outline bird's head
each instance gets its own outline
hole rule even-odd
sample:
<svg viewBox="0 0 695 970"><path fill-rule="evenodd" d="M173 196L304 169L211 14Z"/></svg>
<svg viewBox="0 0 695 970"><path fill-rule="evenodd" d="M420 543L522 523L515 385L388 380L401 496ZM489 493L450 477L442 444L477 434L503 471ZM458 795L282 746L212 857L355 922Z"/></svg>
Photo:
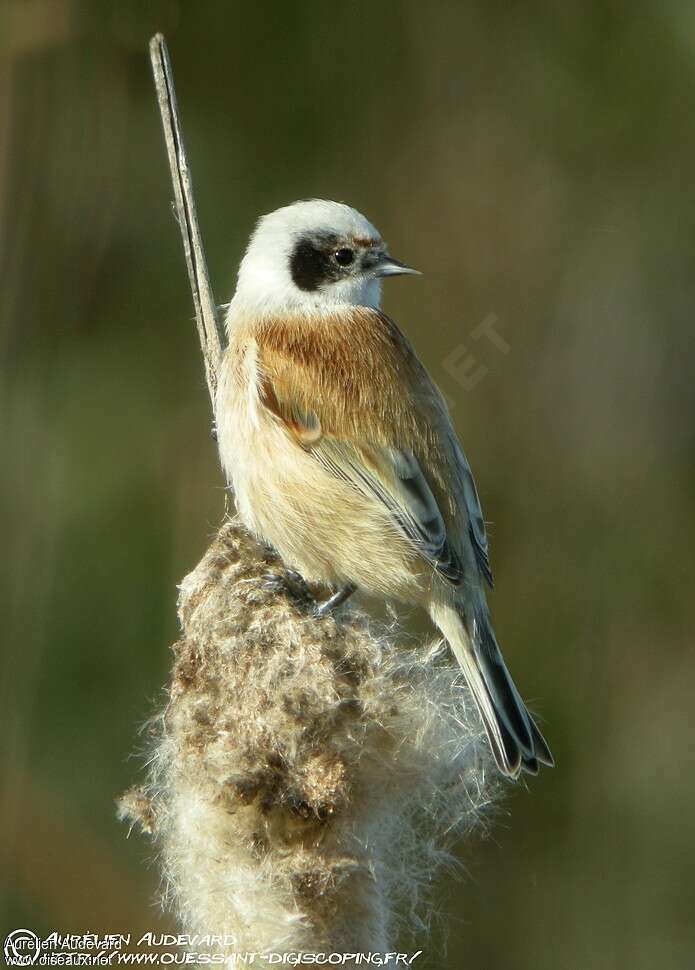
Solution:
<svg viewBox="0 0 695 970"><path fill-rule="evenodd" d="M417 271L391 257L378 231L362 214L345 204L322 200L305 200L282 208L262 217L257 224L240 267L236 294L232 303L232 309L263 314L331 309L341 305L379 307L382 278L395 275L417 275Z"/></svg>

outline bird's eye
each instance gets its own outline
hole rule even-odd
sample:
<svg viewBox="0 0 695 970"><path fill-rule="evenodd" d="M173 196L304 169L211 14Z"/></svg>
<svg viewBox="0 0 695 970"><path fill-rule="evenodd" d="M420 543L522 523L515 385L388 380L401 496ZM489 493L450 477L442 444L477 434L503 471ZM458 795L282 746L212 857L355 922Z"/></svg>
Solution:
<svg viewBox="0 0 695 970"><path fill-rule="evenodd" d="M348 248L341 248L334 253L334 257L337 263L341 266L348 266L354 261L354 252Z"/></svg>

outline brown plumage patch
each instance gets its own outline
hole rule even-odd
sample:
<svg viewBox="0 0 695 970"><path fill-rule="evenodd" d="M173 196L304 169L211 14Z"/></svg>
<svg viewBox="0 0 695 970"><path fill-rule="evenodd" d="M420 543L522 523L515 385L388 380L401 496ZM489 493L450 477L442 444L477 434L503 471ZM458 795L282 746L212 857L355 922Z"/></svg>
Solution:
<svg viewBox="0 0 695 970"><path fill-rule="evenodd" d="M261 369L273 385L276 398L284 403L290 402L305 411L315 411L325 431L340 435L357 433L357 428L353 419L359 417L359 427L376 429L378 423L388 419L392 428L397 429L412 411L412 395L409 391L407 365L415 357L406 339L394 323L382 314L356 307L353 311L309 317L283 317L263 321L251 330L257 344Z"/></svg>
<svg viewBox="0 0 695 970"><path fill-rule="evenodd" d="M287 409L282 407L278 399L272 382L266 374L261 374L259 381L259 396L262 403L274 416L280 420L303 447L308 447L320 440L322 433L321 425L313 412L302 415L293 414Z"/></svg>
<svg viewBox="0 0 695 970"><path fill-rule="evenodd" d="M369 237L363 237L353 236L352 239L353 244L357 247L366 248L375 248L383 244L380 239L376 239Z"/></svg>
<svg viewBox="0 0 695 970"><path fill-rule="evenodd" d="M306 448L316 427L321 430L314 440L327 436L350 441L362 450L370 445L411 451L428 473L429 482L452 536L464 535L467 528L462 498L456 494L457 461L450 442L454 434L442 396L396 323L381 312L362 307L331 313L291 315L247 322L245 329L237 331L240 349L251 341L255 341L261 378L259 394L270 411L286 422L288 429Z"/></svg>

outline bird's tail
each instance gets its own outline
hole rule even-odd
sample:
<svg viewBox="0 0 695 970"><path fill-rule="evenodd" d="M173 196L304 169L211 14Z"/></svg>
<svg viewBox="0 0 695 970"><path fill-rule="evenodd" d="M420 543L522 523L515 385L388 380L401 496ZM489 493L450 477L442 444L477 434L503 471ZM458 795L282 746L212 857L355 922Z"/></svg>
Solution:
<svg viewBox="0 0 695 970"><path fill-rule="evenodd" d="M486 605L480 602L474 609L465 609L459 604L436 602L429 607L432 618L447 640L462 670L482 718L495 760L501 772L511 778L517 778L522 770L536 774L540 763L551 766L555 763L548 746L521 698L506 667L492 627Z"/></svg>

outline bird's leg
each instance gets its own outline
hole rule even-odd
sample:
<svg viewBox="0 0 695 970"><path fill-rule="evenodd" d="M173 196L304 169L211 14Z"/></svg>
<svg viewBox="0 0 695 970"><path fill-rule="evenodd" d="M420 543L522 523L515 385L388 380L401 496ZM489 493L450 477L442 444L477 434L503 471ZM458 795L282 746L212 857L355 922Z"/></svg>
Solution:
<svg viewBox="0 0 695 970"><path fill-rule="evenodd" d="M335 609L342 604L356 591L357 587L353 583L348 583L340 589L327 600L320 604L315 611L317 617L321 618L329 614Z"/></svg>

